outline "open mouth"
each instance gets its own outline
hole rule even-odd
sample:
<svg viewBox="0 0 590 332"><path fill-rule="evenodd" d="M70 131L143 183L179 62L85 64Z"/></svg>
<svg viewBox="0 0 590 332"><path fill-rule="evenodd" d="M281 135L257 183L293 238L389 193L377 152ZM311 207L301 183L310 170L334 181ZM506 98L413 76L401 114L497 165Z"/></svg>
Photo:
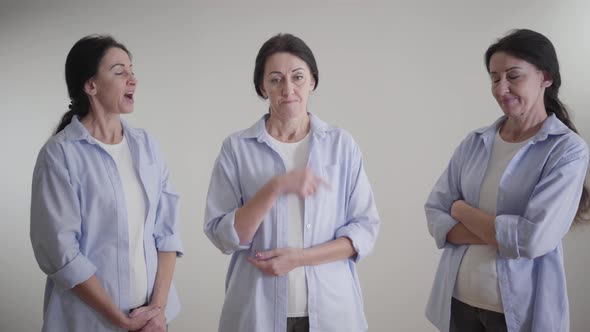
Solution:
<svg viewBox="0 0 590 332"><path fill-rule="evenodd" d="M124 95L127 100L129 101L133 101L134 99L133 93L128 93Z"/></svg>

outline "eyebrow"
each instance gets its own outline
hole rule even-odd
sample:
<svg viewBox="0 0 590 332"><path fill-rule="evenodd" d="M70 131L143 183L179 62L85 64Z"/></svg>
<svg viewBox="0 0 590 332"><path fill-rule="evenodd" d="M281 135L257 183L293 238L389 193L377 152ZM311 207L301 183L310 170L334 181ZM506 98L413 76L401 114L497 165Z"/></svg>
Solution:
<svg viewBox="0 0 590 332"><path fill-rule="evenodd" d="M518 66L514 66L509 68L506 71L506 72L514 69L524 69ZM490 74L496 74L498 73L494 71L490 71Z"/></svg>
<svg viewBox="0 0 590 332"><path fill-rule="evenodd" d="M282 76L282 73L278 71L272 71L266 76L270 76L272 74L281 74ZM299 70L303 70L305 68L299 67L297 68L292 70L292 72L295 72Z"/></svg>
<svg viewBox="0 0 590 332"><path fill-rule="evenodd" d="M117 66L121 66L125 67L126 66L122 63L117 63L113 65L112 65L109 70L110 70ZM131 63L129 66L130 68L134 66Z"/></svg>

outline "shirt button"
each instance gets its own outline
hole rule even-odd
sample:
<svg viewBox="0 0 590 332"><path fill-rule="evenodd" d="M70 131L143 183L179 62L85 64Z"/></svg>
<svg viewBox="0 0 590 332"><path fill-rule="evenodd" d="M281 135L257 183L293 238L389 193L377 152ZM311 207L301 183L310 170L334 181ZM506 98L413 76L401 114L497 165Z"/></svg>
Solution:
<svg viewBox="0 0 590 332"><path fill-rule="evenodd" d="M308 230L311 228L311 224L307 224L306 227Z"/></svg>

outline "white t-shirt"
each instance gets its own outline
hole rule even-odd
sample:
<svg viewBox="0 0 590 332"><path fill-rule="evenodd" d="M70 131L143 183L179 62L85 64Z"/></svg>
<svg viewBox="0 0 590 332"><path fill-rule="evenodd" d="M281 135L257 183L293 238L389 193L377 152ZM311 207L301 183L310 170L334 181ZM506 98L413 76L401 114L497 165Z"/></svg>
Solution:
<svg viewBox="0 0 590 332"><path fill-rule="evenodd" d="M142 184L134 167L130 149L124 135L122 142L115 144L106 144L95 140L104 150L110 154L116 164L122 184L126 204L129 242L130 282L131 286L130 293L130 308L142 306L147 302L147 271L144 250L144 225L146 218L146 199Z"/></svg>
<svg viewBox="0 0 590 332"><path fill-rule="evenodd" d="M287 317L301 317L308 316L307 305L307 287L304 267L299 267L288 273L288 306ZM292 143L286 143L278 141L269 135L274 146L281 156L283 160L287 172L297 169L303 169L308 165L310 136L308 133L302 140ZM287 198L288 208L288 246L295 248L303 248L304 207L304 202L300 197L295 194L288 194Z"/></svg>
<svg viewBox="0 0 590 332"><path fill-rule="evenodd" d="M499 286L496 264L497 250L490 245L470 245L463 256L457 277L453 296L457 299L472 306L500 313L504 313ZM489 214L496 215L497 199L500 181L506 168L514 156L528 141L513 143L505 142L501 137L498 130L496 134L487 170L480 189L479 208Z"/></svg>

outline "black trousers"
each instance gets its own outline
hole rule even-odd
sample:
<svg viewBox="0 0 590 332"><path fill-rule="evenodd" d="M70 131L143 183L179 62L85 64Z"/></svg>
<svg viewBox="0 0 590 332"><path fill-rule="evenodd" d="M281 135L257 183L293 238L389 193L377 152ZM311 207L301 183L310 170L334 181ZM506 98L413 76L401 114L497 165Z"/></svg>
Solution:
<svg viewBox="0 0 590 332"><path fill-rule="evenodd" d="M452 300L451 312L450 331L453 332L507 332L507 328L504 314L471 306L454 298Z"/></svg>
<svg viewBox="0 0 590 332"><path fill-rule="evenodd" d="M287 332L309 332L309 321L308 317L291 317L287 318Z"/></svg>

